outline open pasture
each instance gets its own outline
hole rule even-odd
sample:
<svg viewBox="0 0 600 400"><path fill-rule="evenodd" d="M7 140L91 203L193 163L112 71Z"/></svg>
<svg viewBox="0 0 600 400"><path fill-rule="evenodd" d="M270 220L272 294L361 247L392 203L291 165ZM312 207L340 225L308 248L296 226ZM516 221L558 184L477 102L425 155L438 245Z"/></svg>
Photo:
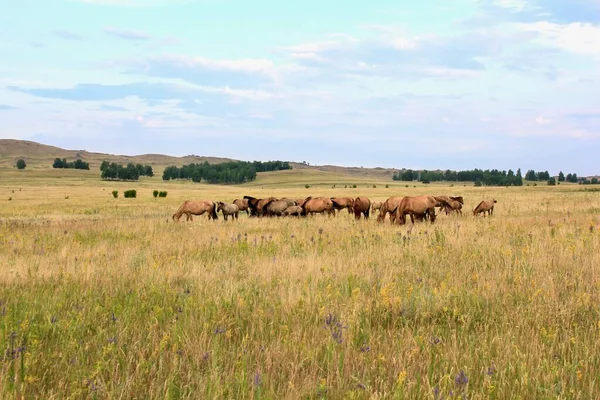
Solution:
<svg viewBox="0 0 600 400"><path fill-rule="evenodd" d="M224 186L161 181L159 177L141 179L139 183L101 182L96 171L2 170L0 184L0 337L1 341L0 392L1 398L231 398L355 398L447 398L494 399L597 398L600 394L600 194L575 185L499 188L399 183L320 174L302 178L295 173L264 173L250 185ZM174 223L169 217L186 198L229 202L242 197L368 196L372 201L413 194L460 194L466 199L462 217L440 215L434 224L396 226L363 220L357 221L344 210L335 218L320 215L313 218L247 218L244 212L236 222L195 217L193 222ZM485 197L498 200L492 218L473 217L471 210ZM122 199L123 189L138 189L137 199ZM167 198L152 199L153 189L169 191ZM110 193L115 189L121 192L116 200ZM342 186L357 183L357 189Z"/></svg>

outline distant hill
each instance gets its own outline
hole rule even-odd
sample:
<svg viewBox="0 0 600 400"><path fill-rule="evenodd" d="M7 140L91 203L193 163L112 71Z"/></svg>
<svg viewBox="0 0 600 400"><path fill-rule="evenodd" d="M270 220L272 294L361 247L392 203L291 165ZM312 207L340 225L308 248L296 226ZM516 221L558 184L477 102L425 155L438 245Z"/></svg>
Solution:
<svg viewBox="0 0 600 400"><path fill-rule="evenodd" d="M50 168L55 158L66 158L69 162L79 158L90 163L90 168L97 169L103 160L125 164L130 162L134 163L149 164L155 166L180 165L192 163L200 163L207 161L210 163L220 163L234 160L228 158L208 157L192 155L183 157L179 157L157 154L146 154L133 156L127 155L117 155L91 152L84 150L68 150L31 141L8 139L0 139L0 167L12 167L20 157L25 159L29 168Z"/></svg>
<svg viewBox="0 0 600 400"><path fill-rule="evenodd" d="M8 139L0 139L0 168L12 168L18 159L22 158L26 160L28 169L46 169L51 167L55 158L65 158L69 161L73 161L79 158L89 163L91 169L98 169L103 160L125 164L130 162L134 163L149 164L155 167L164 167L170 165L180 166L191 163L201 163L205 161L212 163L218 163L232 161L239 161L232 159L206 156L190 155L182 157L178 157L159 154L127 155L119 155L91 152L84 150L68 150L31 141ZM346 167L329 165L317 166L294 162L290 162L293 168L299 171L303 170L318 171L341 175L374 179L390 179L397 169ZM160 169L156 168L154 173L163 173Z"/></svg>

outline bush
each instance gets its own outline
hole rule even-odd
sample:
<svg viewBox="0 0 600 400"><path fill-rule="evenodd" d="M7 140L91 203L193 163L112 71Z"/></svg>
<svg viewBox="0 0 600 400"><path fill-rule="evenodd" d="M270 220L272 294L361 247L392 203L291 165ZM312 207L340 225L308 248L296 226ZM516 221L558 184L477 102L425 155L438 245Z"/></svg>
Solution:
<svg viewBox="0 0 600 400"><path fill-rule="evenodd" d="M482 186L482 182L478 180L474 182L474 186L476 187L480 187Z"/></svg>
<svg viewBox="0 0 600 400"><path fill-rule="evenodd" d="M118 198L118 192L117 190L113 190L112 193L112 194L114 198Z"/></svg>
<svg viewBox="0 0 600 400"><path fill-rule="evenodd" d="M310 188L310 185L306 184L305 187L306 189Z"/></svg>
<svg viewBox="0 0 600 400"><path fill-rule="evenodd" d="M547 184L551 186L557 185L556 184L556 179L553 177L551 177L551 178L547 180Z"/></svg>
<svg viewBox="0 0 600 400"><path fill-rule="evenodd" d="M353 183L352 188L357 188L357 186L358 185L354 184Z"/></svg>
<svg viewBox="0 0 600 400"><path fill-rule="evenodd" d="M385 188L389 188L389 186L390 185L386 184Z"/></svg>
<svg viewBox="0 0 600 400"><path fill-rule="evenodd" d="M8 201L12 201L12 197L10 197L9 196Z"/></svg>
<svg viewBox="0 0 600 400"><path fill-rule="evenodd" d="M132 189L133 190L128 190L124 191L124 197L127 198L136 198L137 196L137 191Z"/></svg>
<svg viewBox="0 0 600 400"><path fill-rule="evenodd" d="M430 180L426 179L423 179L422 182L424 184L430 184Z"/></svg>
<svg viewBox="0 0 600 400"><path fill-rule="evenodd" d="M374 188L378 187L374 184L371 186Z"/></svg>
<svg viewBox="0 0 600 400"><path fill-rule="evenodd" d="M159 197L163 198L166 197L167 197L167 191L160 191L159 193Z"/></svg>
<svg viewBox="0 0 600 400"><path fill-rule="evenodd" d="M25 160L21 159L19 159L16 164L16 167L20 170L22 170L26 168L26 164Z"/></svg>
<svg viewBox="0 0 600 400"><path fill-rule="evenodd" d="M158 197L159 193L159 191L158 190L154 190L153 193L153 197L156 198Z"/></svg>

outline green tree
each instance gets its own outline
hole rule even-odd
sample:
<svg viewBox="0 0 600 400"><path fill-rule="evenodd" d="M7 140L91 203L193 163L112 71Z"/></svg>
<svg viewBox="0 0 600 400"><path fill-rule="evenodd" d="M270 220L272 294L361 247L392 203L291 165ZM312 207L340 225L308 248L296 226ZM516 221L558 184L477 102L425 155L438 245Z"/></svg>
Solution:
<svg viewBox="0 0 600 400"><path fill-rule="evenodd" d="M565 180L565 176L563 172L561 171L560 170L558 177L558 181L560 182L564 182Z"/></svg>
<svg viewBox="0 0 600 400"><path fill-rule="evenodd" d="M594 177L591 179L591 183L594 184L598 184L599 182L598 178Z"/></svg>
<svg viewBox="0 0 600 400"><path fill-rule="evenodd" d="M553 177L552 177L547 180L548 185L554 186L555 184L556 186L556 179Z"/></svg>
<svg viewBox="0 0 600 400"><path fill-rule="evenodd" d="M22 170L26 168L26 163L24 159L19 159L16 164L16 167L20 170Z"/></svg>
<svg viewBox="0 0 600 400"><path fill-rule="evenodd" d="M537 176L534 170L528 170L525 176L525 180L531 181L535 181L537 180Z"/></svg>

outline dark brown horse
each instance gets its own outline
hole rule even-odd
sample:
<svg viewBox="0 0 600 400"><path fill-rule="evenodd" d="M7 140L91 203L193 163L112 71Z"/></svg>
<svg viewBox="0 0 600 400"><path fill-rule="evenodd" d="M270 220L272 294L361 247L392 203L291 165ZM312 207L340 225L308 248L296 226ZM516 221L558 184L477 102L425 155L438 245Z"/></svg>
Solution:
<svg viewBox="0 0 600 400"><path fill-rule="evenodd" d="M361 217L361 213L365 219L369 218L371 203L370 199L363 197L357 197L353 202L352 210L354 211L355 219L359 220Z"/></svg>

